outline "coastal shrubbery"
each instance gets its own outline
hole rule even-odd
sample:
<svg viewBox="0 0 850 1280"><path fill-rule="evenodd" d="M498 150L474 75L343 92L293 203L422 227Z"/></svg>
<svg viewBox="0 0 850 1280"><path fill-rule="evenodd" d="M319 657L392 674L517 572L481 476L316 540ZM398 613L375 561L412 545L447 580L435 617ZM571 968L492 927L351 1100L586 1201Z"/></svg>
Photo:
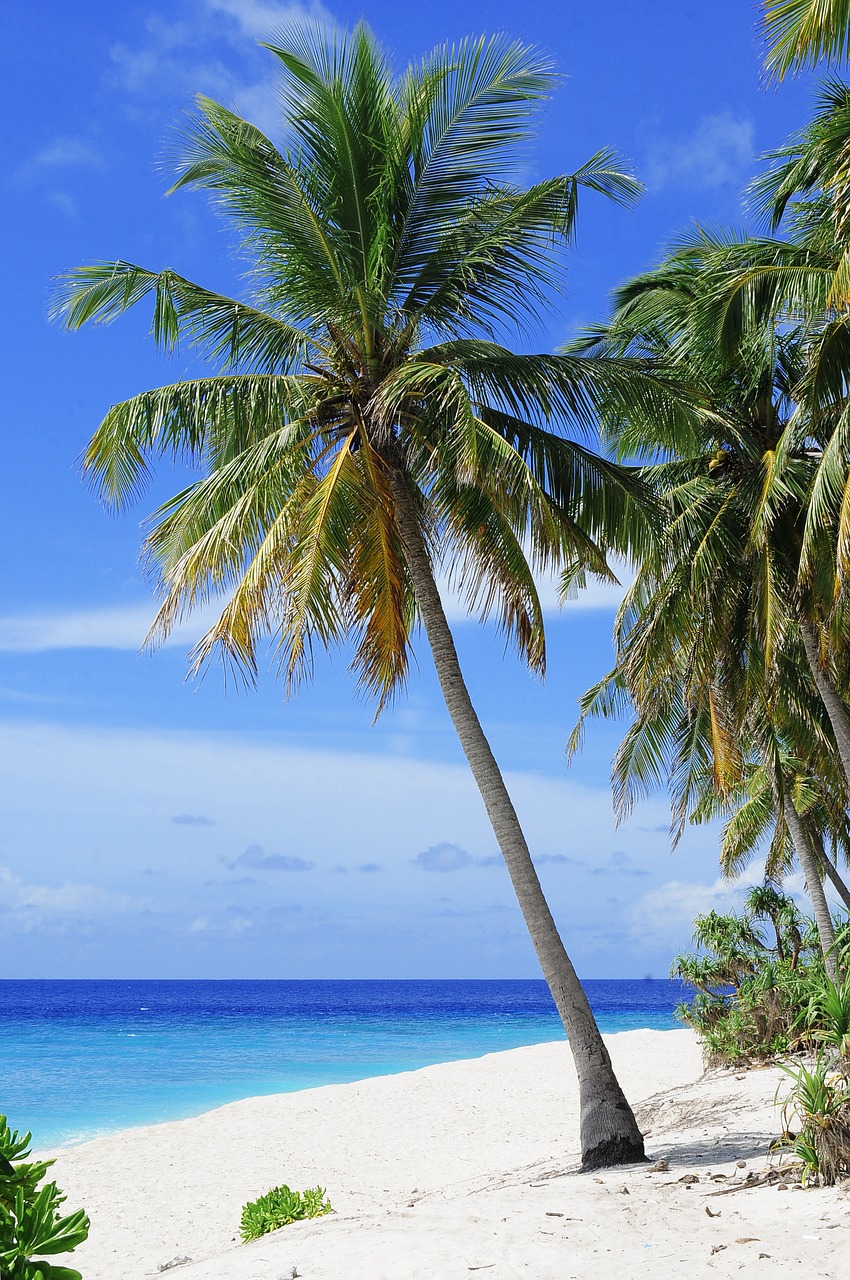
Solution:
<svg viewBox="0 0 850 1280"><path fill-rule="evenodd" d="M846 1057L830 1064L829 1055L820 1052L813 1066L783 1064L783 1068L793 1081L791 1092L784 1101L783 1120L783 1139L773 1148L787 1151L800 1162L803 1185L812 1180L828 1186L850 1177L850 1082L847 1071L848 1061Z"/></svg>
<svg viewBox="0 0 850 1280"><path fill-rule="evenodd" d="M324 1187L317 1187L300 1192L291 1190L288 1186L282 1184L243 1206L240 1233L245 1243L293 1222L318 1217L332 1212L332 1206L326 1198Z"/></svg>
<svg viewBox="0 0 850 1280"><path fill-rule="evenodd" d="M794 1051L830 1049L834 1060L846 1063L850 1058L850 978L836 983L827 975L813 922L802 916L791 898L767 884L750 890L744 914L710 912L697 918L693 929L698 951L676 957L671 973L697 989L692 1003L679 1005L678 1016L698 1032L710 1064L740 1064L767 1059ZM850 958L850 924L838 927L835 951L841 970Z"/></svg>
<svg viewBox="0 0 850 1280"><path fill-rule="evenodd" d="M87 1239L90 1222L83 1209L63 1217L58 1208L66 1199L53 1181L38 1189L53 1161L29 1161L31 1136L10 1130L5 1116L0 1115L0 1276L5 1280L81 1280L80 1273L70 1268L56 1266L32 1256L65 1254Z"/></svg>
<svg viewBox="0 0 850 1280"><path fill-rule="evenodd" d="M838 971L846 975L835 982L828 976L813 922L801 916L792 900L772 886L759 886L749 893L744 914L707 913L695 920L694 938L699 951L676 958L672 973L698 989L692 1003L679 1005L678 1016L695 1029L703 1044L709 1064L738 1066L779 1057L787 1058L780 1064L793 1083L782 1103L782 1137L772 1148L798 1159L803 1183L814 1181L828 1186L850 1175L850 922L837 927L835 949Z"/></svg>

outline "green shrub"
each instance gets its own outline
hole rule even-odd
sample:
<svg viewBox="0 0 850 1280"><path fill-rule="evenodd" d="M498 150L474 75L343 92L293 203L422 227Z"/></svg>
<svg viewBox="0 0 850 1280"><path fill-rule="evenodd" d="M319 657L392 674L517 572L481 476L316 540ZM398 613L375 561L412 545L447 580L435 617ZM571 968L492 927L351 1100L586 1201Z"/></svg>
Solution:
<svg viewBox="0 0 850 1280"><path fill-rule="evenodd" d="M671 973L697 989L692 1003L676 1009L681 1020L695 1029L703 1044L709 1064L739 1065L772 1058L799 1048L814 1048L818 1041L829 1040L839 1046L849 1024L845 1019L850 1011L850 988L831 991L814 930L799 914L792 900L768 885L751 890L745 915L709 913L695 920L694 939L700 949L694 954L677 956ZM842 939L847 930L845 925L837 931ZM764 919L769 906L772 915Z"/></svg>
<svg viewBox="0 0 850 1280"><path fill-rule="evenodd" d="M803 1184L813 1179L823 1185L832 1185L850 1176L850 1089L844 1076L831 1071L821 1054L811 1069L801 1065L793 1068L784 1064L783 1069L793 1080L791 1092L784 1101L783 1126L785 1137L777 1146L788 1151L801 1162ZM799 1133L792 1134L791 1125L799 1128Z"/></svg>
<svg viewBox="0 0 850 1280"><path fill-rule="evenodd" d="M0 1115L0 1277L4 1280L82 1280L79 1271L35 1259L32 1255L54 1255L69 1252L87 1238L90 1222L83 1209L61 1218L57 1210L66 1198L52 1181L37 1190L53 1160L28 1162L31 1135L10 1130L5 1116Z"/></svg>
<svg viewBox="0 0 850 1280"><path fill-rule="evenodd" d="M250 1241L295 1221L313 1218L332 1212L332 1207L325 1197L325 1188L318 1187L301 1192L293 1191L285 1184L269 1191L243 1207L241 1222L241 1233L243 1241Z"/></svg>

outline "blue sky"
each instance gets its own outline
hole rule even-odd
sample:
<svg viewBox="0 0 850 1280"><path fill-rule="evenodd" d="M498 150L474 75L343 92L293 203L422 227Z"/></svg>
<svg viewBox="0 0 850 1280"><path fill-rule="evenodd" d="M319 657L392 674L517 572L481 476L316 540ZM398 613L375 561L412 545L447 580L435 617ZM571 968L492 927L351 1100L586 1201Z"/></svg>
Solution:
<svg viewBox="0 0 850 1280"><path fill-rule="evenodd" d="M402 65L442 40L501 30L550 50L564 79L544 116L529 178L572 170L603 145L625 153L648 189L632 213L589 198L581 211L566 300L538 337L546 350L605 313L611 288L654 262L667 242L691 222L746 226L741 192L757 157L803 123L812 100L810 83L763 87L754 7L735 0L654 4L480 3L286 5L268 0L173 0L169 3L73 4L11 0L0 19L0 53L7 133L3 199L6 250L4 540L0 610L0 922L3 976L536 977L535 960L496 849L442 705L423 642L407 696L372 727L373 710L358 699L343 654L317 661L315 683L286 704L270 663L255 692L227 688L218 668L187 684L185 652L201 627L193 623L156 654L137 654L154 606L138 564L140 522L179 481L164 468L138 507L119 517L107 514L79 477L77 458L110 403L193 371L186 353L166 361L153 350L142 311L111 326L68 336L46 322L51 278L84 260L121 257L155 269L168 265L212 288L238 293L239 273L226 231L194 193L166 199L168 140L197 91L225 100L272 134L277 126L271 59L255 43L285 21L313 15L349 25L364 16ZM690 831L671 857L661 796L615 831L607 781L616 727L592 727L583 753L567 773L563 752L580 693L610 666L614 596L598 589L559 612L549 589L549 673L545 687L529 676L489 629L451 609L470 690L507 776L550 902L583 977L664 976L697 911L734 902L737 893L719 880L712 832Z"/></svg>

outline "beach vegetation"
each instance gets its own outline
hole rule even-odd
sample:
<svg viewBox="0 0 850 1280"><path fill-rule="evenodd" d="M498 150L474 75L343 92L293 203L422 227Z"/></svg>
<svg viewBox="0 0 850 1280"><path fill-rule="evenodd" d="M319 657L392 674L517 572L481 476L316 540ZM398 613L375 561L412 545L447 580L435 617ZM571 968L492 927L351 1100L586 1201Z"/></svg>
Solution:
<svg viewBox="0 0 850 1280"><path fill-rule="evenodd" d="M676 956L671 973L696 990L692 1001L682 1003L677 1010L679 1018L698 1032L709 1065L745 1065L797 1053L827 1053L831 1069L850 1078L850 978L835 984L826 969L814 922L802 916L792 897L768 883L751 888L743 912L723 914L713 911L697 917L694 928L695 952ZM835 945L841 969L846 972L850 949L850 924L838 924Z"/></svg>
<svg viewBox="0 0 850 1280"><path fill-rule="evenodd" d="M423 627L449 713L478 786L574 1056L581 1088L581 1148L585 1168L643 1159L644 1144L540 885L518 817L466 687L436 579L448 579L472 613L493 618L534 673L546 670L545 624L534 572L568 565L574 586L589 572L611 581L609 555L642 554L652 541L656 507L634 470L595 454L595 403L642 402L644 417L663 423L688 413L687 395L638 362L512 350L507 334L530 336L559 288L581 198L590 193L628 206L641 190L625 162L607 149L567 172L524 187L517 181L541 106L556 84L546 56L502 36L440 47L398 76L365 24L350 34L301 25L277 34L267 46L280 74L283 147L223 105L201 96L180 148L173 189L204 188L237 234L249 265L246 297L238 301L198 285L171 268L150 270L124 261L97 262L72 270L60 283L55 311L69 328L111 320L147 299L153 302L153 337L166 353L185 343L211 362L214 372L139 394L110 409L85 452L85 469L109 505L120 507L143 488L155 455L193 466L199 475L151 516L144 554L164 593L148 641L163 641L179 618L202 604L215 603L218 618L193 651L196 671L215 653L250 682L257 674L259 648L270 639L288 691L311 672L313 649L351 645L353 674L380 710L406 683L416 628Z"/></svg>
<svg viewBox="0 0 850 1280"><path fill-rule="evenodd" d="M64 1215L60 1210L66 1198L52 1181L40 1187L53 1160L29 1160L31 1134L11 1130L4 1115L0 1115L0 1277L4 1280L81 1280L80 1272L45 1261L40 1255L57 1255L71 1252L88 1237L90 1223L83 1209Z"/></svg>
<svg viewBox="0 0 850 1280"><path fill-rule="evenodd" d="M806 1004L805 993L813 990L813 973L824 974L815 934L800 915L794 901L771 885L758 886L749 894L748 912L723 914L713 911L697 917L693 931L697 952L676 956L670 973L697 990L692 1001L680 1004L676 1014L699 1034L709 1065L739 1065L787 1053L796 1037L801 1008ZM765 892L769 895L771 927L766 929L763 911L754 910Z"/></svg>
<svg viewBox="0 0 850 1280"><path fill-rule="evenodd" d="M240 1231L243 1242L254 1240L293 1222L318 1217L333 1212L332 1206L326 1197L325 1189L319 1186L301 1192L292 1190L284 1184L274 1188L243 1206Z"/></svg>
<svg viewBox="0 0 850 1280"><path fill-rule="evenodd" d="M783 1069L792 1081L791 1090L783 1100L783 1137L772 1149L787 1152L800 1163L803 1185L812 1182L821 1185L833 1185L850 1177L850 1085L846 1074L833 1070L825 1054L819 1054L813 1064L783 1064Z"/></svg>

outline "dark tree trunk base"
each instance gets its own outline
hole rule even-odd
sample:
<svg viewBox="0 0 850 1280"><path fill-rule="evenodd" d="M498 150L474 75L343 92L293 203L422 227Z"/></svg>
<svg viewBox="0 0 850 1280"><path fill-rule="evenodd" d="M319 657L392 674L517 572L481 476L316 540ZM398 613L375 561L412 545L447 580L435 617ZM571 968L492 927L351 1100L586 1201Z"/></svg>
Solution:
<svg viewBox="0 0 850 1280"><path fill-rule="evenodd" d="M643 1140L636 1142L624 1137L614 1137L601 1142L583 1154L581 1169L583 1173L614 1166L646 1163L647 1159Z"/></svg>

